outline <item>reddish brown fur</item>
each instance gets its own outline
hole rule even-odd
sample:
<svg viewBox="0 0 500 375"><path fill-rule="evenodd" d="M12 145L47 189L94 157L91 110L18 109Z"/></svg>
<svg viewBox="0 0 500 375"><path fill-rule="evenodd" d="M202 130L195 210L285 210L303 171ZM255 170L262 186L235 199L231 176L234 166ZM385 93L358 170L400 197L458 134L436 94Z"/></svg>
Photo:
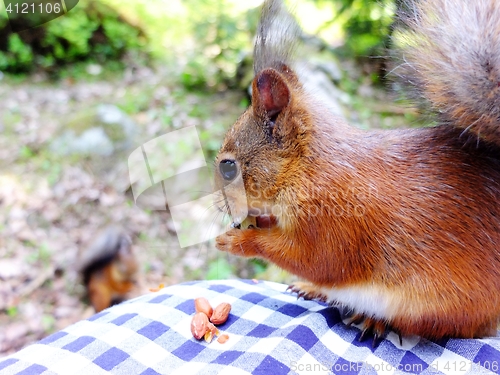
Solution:
<svg viewBox="0 0 500 375"><path fill-rule="evenodd" d="M134 278L137 268L137 263L135 262L124 264L120 264L115 260L101 269L97 270L90 275L87 287L90 301L96 312L99 312L106 308L110 307L114 299L122 299L132 290L134 283Z"/></svg>
<svg viewBox="0 0 500 375"><path fill-rule="evenodd" d="M81 254L79 260L80 271L83 277L83 281L87 288L88 295L91 303L97 312L109 307L113 304L126 298L128 293L132 290L136 277L139 265L132 248L132 244L130 238L122 231L114 227L110 227L105 229L101 235L97 237L93 244Z"/></svg>
<svg viewBox="0 0 500 375"><path fill-rule="evenodd" d="M273 214L277 224L269 228L233 229L217 238L218 249L243 256L264 258L309 281L318 289L366 285L381 286L405 302L397 315L386 320L388 324L403 334L415 334L431 338L452 337L478 337L495 333L500 311L500 150L482 141L467 142L462 129L447 124L431 128L388 131L359 131L332 116L304 92L293 73L285 66L276 72L274 85L286 85L290 95L275 121L271 121L261 98L265 93L256 86L260 73L254 79L253 104L228 131L220 152L225 158L232 155L237 164L245 186L249 212L253 215ZM226 188L226 199L236 199L239 192ZM224 183L218 173L216 178L221 189Z"/></svg>

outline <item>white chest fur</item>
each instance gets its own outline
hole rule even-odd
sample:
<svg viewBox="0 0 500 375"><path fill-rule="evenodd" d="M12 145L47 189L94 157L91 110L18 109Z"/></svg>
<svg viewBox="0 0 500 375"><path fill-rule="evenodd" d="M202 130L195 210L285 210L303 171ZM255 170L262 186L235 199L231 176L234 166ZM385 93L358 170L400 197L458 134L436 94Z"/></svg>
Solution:
<svg viewBox="0 0 500 375"><path fill-rule="evenodd" d="M368 316L388 320L399 314L403 305L402 300L399 294L384 287L368 284L365 285L336 288L322 288L321 292L328 297L328 301L333 301L353 309L357 313L363 313Z"/></svg>

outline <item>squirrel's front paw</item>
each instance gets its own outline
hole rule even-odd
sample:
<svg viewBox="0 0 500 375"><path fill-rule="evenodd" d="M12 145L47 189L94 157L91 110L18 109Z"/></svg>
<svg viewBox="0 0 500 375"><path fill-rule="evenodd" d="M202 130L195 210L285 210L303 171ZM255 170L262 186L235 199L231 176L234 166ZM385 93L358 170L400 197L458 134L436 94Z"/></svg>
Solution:
<svg viewBox="0 0 500 375"><path fill-rule="evenodd" d="M232 229L216 237L216 245L217 249L222 250L220 251L232 252L233 244L233 238L235 237L235 233L234 232L238 229Z"/></svg>
<svg viewBox="0 0 500 375"><path fill-rule="evenodd" d="M248 229L244 230L235 228L233 228L221 235L216 238L216 246L219 250L228 252L236 255L243 256L251 257L256 255L253 247L246 238L245 233Z"/></svg>
<svg viewBox="0 0 500 375"><path fill-rule="evenodd" d="M319 287L312 283L306 282L302 282L298 281L288 287L287 291L297 294L297 298L303 298L306 300L318 300L322 302L328 302L328 297L321 291Z"/></svg>

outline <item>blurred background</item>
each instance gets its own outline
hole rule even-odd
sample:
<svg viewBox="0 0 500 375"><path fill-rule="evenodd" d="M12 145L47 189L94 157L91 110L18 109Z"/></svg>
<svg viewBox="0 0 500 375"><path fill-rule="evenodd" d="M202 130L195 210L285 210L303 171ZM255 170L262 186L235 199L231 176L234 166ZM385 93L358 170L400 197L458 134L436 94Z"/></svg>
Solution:
<svg viewBox="0 0 500 375"><path fill-rule="evenodd" d="M11 32L5 7L0 6L0 356L6 355L95 312L86 292L82 269L97 262L98 266L87 270L86 281L96 272L102 276L104 268L117 261L119 274L129 276L134 285L121 294L124 299L153 291L161 284L168 285L194 279L255 278L290 283L292 277L264 262L233 257L216 251L213 241L185 248L180 247L169 210L157 210L136 203L131 189L127 161L131 152L146 142L172 131L195 125L207 164L211 165L227 129L249 104L248 88L252 78L252 45L262 0L82 0L69 13L39 27L15 33ZM301 38L304 45L297 55L301 72L328 101L331 109L362 129L419 126L416 110L405 104L395 105L387 75L386 59L396 4L391 0L295 0L292 5L304 32ZM182 163L185 153L173 147L168 150L168 160ZM221 225L222 215L214 219L213 225ZM119 228L110 232L108 226Z"/></svg>

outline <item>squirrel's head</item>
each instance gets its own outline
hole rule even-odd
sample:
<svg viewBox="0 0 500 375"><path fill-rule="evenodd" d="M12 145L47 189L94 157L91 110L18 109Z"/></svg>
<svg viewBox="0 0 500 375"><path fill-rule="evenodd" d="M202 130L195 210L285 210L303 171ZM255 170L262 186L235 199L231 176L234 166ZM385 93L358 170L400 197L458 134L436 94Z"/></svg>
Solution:
<svg viewBox="0 0 500 375"><path fill-rule="evenodd" d="M285 186L291 182L295 167L301 160L301 156L307 151L308 131L303 129L310 123L307 118L310 113L304 101L305 95L295 73L289 68L301 30L299 25L286 8L282 0L266 0L263 5L254 50L254 69L255 75L252 85L252 104L227 133L216 161L216 185L223 195L220 203L228 210L232 217L234 225L239 225L249 215L255 217L257 226L261 223L274 224L284 216L276 211L281 208L279 200Z"/></svg>
<svg viewBox="0 0 500 375"><path fill-rule="evenodd" d="M287 182L289 172L294 170L291 164L296 164L304 152L308 132L303 129L308 115L305 104L300 101L303 97L302 88L294 72L285 64L277 64L278 69L274 68L263 69L255 76L252 86L252 104L227 133L215 163L215 179L217 187L225 197L221 202L229 211L235 225L240 225L247 215L257 217L271 215L279 219L279 213L277 213L279 196Z"/></svg>

